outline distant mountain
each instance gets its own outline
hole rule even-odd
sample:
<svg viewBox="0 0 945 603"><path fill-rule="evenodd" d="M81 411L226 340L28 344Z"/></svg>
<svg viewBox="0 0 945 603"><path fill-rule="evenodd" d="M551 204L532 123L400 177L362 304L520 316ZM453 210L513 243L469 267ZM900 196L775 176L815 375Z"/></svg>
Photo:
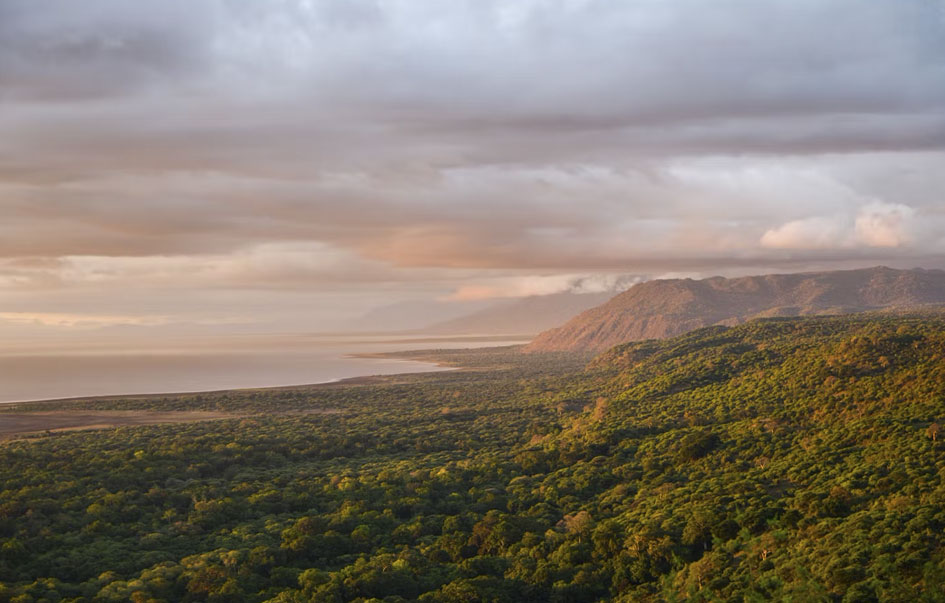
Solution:
<svg viewBox="0 0 945 603"><path fill-rule="evenodd" d="M461 317L495 305L495 300L446 301L426 300L407 300L390 304L373 309L361 316L344 324L341 329L348 331L376 332L387 331L393 332L420 331L433 324Z"/></svg>
<svg viewBox="0 0 945 603"><path fill-rule="evenodd" d="M685 279L655 280L637 284L604 304L586 311L559 327L543 332L526 347L526 351L602 350L621 343L638 340L670 337L709 325L734 325L756 317L793 316L848 313L888 308L909 309L934 304L945 304L945 272L938 270L899 270L883 267L867 269L810 273L766 275L730 279L717 277L700 280Z"/></svg>
<svg viewBox="0 0 945 603"><path fill-rule="evenodd" d="M489 307L458 318L437 323L423 329L423 332L433 334L531 334L540 332L562 323L583 311L605 302L616 294L614 291L599 293L575 293L567 292L506 300Z"/></svg>

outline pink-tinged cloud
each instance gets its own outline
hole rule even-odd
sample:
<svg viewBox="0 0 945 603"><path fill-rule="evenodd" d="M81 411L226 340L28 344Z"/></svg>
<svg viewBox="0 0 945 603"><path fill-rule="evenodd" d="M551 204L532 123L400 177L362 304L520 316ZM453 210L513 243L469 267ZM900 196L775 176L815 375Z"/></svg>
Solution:
<svg viewBox="0 0 945 603"><path fill-rule="evenodd" d="M917 243L915 235L917 230L915 209L905 205L873 202L859 208L855 215L816 216L788 222L776 228L766 231L760 240L761 246L776 249L818 250L866 248L901 248Z"/></svg>

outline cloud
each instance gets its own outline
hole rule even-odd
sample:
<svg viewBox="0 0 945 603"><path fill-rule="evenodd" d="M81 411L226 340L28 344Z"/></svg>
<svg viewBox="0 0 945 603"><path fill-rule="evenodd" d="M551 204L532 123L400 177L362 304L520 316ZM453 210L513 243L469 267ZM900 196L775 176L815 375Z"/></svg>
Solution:
<svg viewBox="0 0 945 603"><path fill-rule="evenodd" d="M945 224L940 193L945 187L945 21L938 1L701 0L610 2L606 0L444 3L434 0L280 0L264 3L172 0L131 4L117 0L5 0L0 12L0 299L66 313L73 305L124 304L113 291L147 291L155 306L141 312L164 316L193 303L205 316L224 311L237 298L222 291L245 291L245 314L260 315L280 301L296 321L311 306L343 314L359 296L502 296L605 287L610 275L757 271L873 263L944 266Z"/></svg>
<svg viewBox="0 0 945 603"><path fill-rule="evenodd" d="M945 135L945 91L936 84L945 77L942 15L937 2L875 2L865 9L859 1L726 0L708 5L697 0L622 3L542 1L512 12L501 0L444 4L431 0L405 2L335 1L250 3L171 1L133 8L118 0L60 1L39 6L27 0L9 0L0 19L0 66L13 135L24 130L35 161L60 148L108 166L160 161L179 170L197 163L227 168L303 170L332 160L351 164L416 158L425 163L552 162L631 153L809 152L941 148ZM38 128L61 133L42 142Z"/></svg>
<svg viewBox="0 0 945 603"><path fill-rule="evenodd" d="M348 286L382 285L386 280L403 281L433 277L433 273L421 271L411 275L398 275L384 264L365 260L348 251L317 243L267 243L224 254L114 256L81 255L60 257L54 260L34 259L30 261L22 259L0 260L0 281L9 289L49 289L73 287L94 287L103 291L131 287L147 289L304 289L316 287L323 291Z"/></svg>
<svg viewBox="0 0 945 603"><path fill-rule="evenodd" d="M449 301L458 301L536 296L563 293L585 294L622 291L639 282L647 279L643 276L622 274L591 274L587 275L557 274L558 275L534 276L504 277L490 279L483 283L463 285L442 299Z"/></svg>
<svg viewBox="0 0 945 603"><path fill-rule="evenodd" d="M0 98L14 101L61 100L79 101L138 92L168 80L189 81L190 76L196 78L207 68L211 50L206 33L213 20L215 2L194 3L172 0L148 7L133 7L119 0L93 0L80 5L66 1L54 1L41 8L28 0L6 0L0 7L0 69L4 83Z"/></svg>
<svg viewBox="0 0 945 603"><path fill-rule="evenodd" d="M154 326L163 325L172 321L168 316L118 315L88 314L12 312L0 312L0 321L16 324L26 324L57 327L78 328L99 328L105 326L129 325L140 326Z"/></svg>
<svg viewBox="0 0 945 603"><path fill-rule="evenodd" d="M915 210L905 205L899 204L886 204L878 202L862 207L855 220L855 238L863 244L874 247L900 247L913 243L913 221L915 214Z"/></svg>
<svg viewBox="0 0 945 603"><path fill-rule="evenodd" d="M760 241L763 247L782 249L838 249L862 247L881 248L895 248L907 246L915 242L913 234L915 230L914 222L916 211L912 208L902 204L873 202L859 208L855 216L836 215L827 217L817 216L788 222L776 228L766 231Z"/></svg>
<svg viewBox="0 0 945 603"><path fill-rule="evenodd" d="M825 249L840 248L849 246L848 237L848 226L842 216L833 217L813 217L800 220L794 220L786 223L777 228L766 231L760 241L762 246L770 248L785 249Z"/></svg>

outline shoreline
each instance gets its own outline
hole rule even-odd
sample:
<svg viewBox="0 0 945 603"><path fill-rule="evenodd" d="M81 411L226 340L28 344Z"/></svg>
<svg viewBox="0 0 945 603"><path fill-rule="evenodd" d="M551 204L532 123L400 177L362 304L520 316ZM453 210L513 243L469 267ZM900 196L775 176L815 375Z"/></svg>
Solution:
<svg viewBox="0 0 945 603"><path fill-rule="evenodd" d="M433 350L382 352L351 354L346 357L426 364L429 370L381 374L362 375L301 384L189 391L80 396L18 401L0 403L0 444L47 435L149 425L250 418L259 413L243 410L211 410L186 409L176 410L67 408L71 404L90 402L142 402L203 395L250 394L257 392L273 392L288 391L315 392L322 389L356 387L389 384L411 379L423 379L438 373L477 369L443 358L438 358ZM287 410L274 413L279 415L334 414L345 412L339 408ZM399 357L418 353L425 355L425 360ZM462 348L448 351L467 351Z"/></svg>
<svg viewBox="0 0 945 603"><path fill-rule="evenodd" d="M319 380L276 383L257 385L170 390L134 391L112 393L88 394L0 400L0 414L12 405L25 404L49 404L75 402L123 400L149 400L171 396L188 396L229 392L274 391L303 388L328 387L341 384L354 386L379 383L384 379L465 369L462 364L447 356L454 353L494 347L513 347L521 345L521 340L511 340L504 336L461 336L456 339L414 340L413 343L482 343L493 342L506 345L490 346L427 348L386 351L370 351L342 353L337 358L364 360L380 360L390 363L411 365L414 370L402 370L398 367L389 367L391 372L372 373L370 365L365 363L364 373L345 377L335 377ZM398 344L408 344L411 342L402 340Z"/></svg>
<svg viewBox="0 0 945 603"><path fill-rule="evenodd" d="M144 401L173 396L191 396L207 394L220 394L228 392L278 391L327 387L340 385L351 386L376 384L390 378L463 370L463 367L453 366L444 361L422 360L395 357L391 354L405 354L410 352L382 352L346 354L345 358L372 359L381 359L390 361L430 365L428 370L423 370L393 373L381 373L335 378L321 381L261 386L155 392L144 392L73 396L5 401L0 401L0 417L7 406L21 404L48 404L78 402L125 400L130 401L139 400Z"/></svg>
<svg viewBox="0 0 945 603"><path fill-rule="evenodd" d="M336 385L355 385L368 384L387 377L394 377L410 375L418 375L457 370L457 368L444 366L442 369L436 370L381 374L376 374L337 378L321 381L304 383L249 387L219 388L215 389L118 394L88 395L65 397L0 401L0 412L3 406L21 404L37 404L75 402L98 400L145 400L173 396L189 396L207 394L218 394L229 392L276 391ZM435 369L441 365L431 363Z"/></svg>
<svg viewBox="0 0 945 603"><path fill-rule="evenodd" d="M241 360L231 361L229 356L210 354L206 355L207 374L203 375L202 365L191 365L178 359L161 360L152 368L148 358L114 358L94 358L66 364L66 370L60 374L55 363L45 377L36 371L45 361L15 359L4 363L1 368L16 376L10 384L6 399L0 398L0 412L25 404L57 404L95 400L111 401L119 399L147 401L162 397L216 394L227 391L282 390L291 388L328 387L340 383L351 385L377 383L380 377L456 370L452 359L435 352L470 350L485 347L520 344L521 340L502 335L463 335L452 337L428 337L390 341L376 340L372 348L358 349L364 342L341 347L333 354L324 356L321 347L301 354L294 347L287 356L289 364L283 365L278 362L279 353L259 353L260 363L256 363L249 352ZM43 381L55 373L57 384L49 387ZM116 375L142 375L109 379L114 370ZM122 372L126 366L136 372ZM302 360L309 353L315 357ZM421 358L416 352L425 352ZM28 382L35 380L35 387ZM102 379L92 378L100 374Z"/></svg>

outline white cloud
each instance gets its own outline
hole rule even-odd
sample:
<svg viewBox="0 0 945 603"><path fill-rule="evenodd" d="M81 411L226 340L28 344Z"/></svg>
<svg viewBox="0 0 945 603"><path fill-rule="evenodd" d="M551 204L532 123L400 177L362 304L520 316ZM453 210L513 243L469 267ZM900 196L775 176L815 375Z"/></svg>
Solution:
<svg viewBox="0 0 945 603"><path fill-rule="evenodd" d="M509 298L548 295L567 292L578 294L612 292L622 291L645 279L643 276L620 274L591 274L585 275L559 274L556 275L500 277L458 287L454 292L442 299L450 301L456 301L501 298Z"/></svg>
<svg viewBox="0 0 945 603"><path fill-rule="evenodd" d="M814 217L788 222L776 228L766 231L761 238L760 242L763 247L778 249L829 249L845 247L849 247L849 226L842 216L832 217Z"/></svg>
<svg viewBox="0 0 945 603"><path fill-rule="evenodd" d="M892 248L905 247L915 242L914 231L915 209L906 205L875 201L860 207L854 215L815 216L787 222L778 227L766 231L762 236L760 242L763 247L775 249L818 250L865 248Z"/></svg>
<svg viewBox="0 0 945 603"><path fill-rule="evenodd" d="M915 210L908 206L900 204L891 204L876 202L861 208L855 220L855 236L857 241L864 245L872 247L899 247L907 245L913 242L913 222L915 215Z"/></svg>

